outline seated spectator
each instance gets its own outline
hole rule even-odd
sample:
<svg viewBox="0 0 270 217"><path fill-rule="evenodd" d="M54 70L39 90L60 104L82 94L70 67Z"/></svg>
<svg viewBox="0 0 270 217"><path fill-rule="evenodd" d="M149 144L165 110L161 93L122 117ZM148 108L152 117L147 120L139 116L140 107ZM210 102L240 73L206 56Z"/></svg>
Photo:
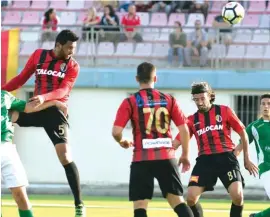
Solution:
<svg viewBox="0 0 270 217"><path fill-rule="evenodd" d="M88 10L88 14L85 18L83 22L83 40L90 39L91 39L92 34L91 31L92 27L100 23L100 17L98 16L97 15L96 9L93 7L92 7ZM95 40L96 36L95 31L93 34ZM88 39L87 37L88 34Z"/></svg>
<svg viewBox="0 0 270 217"><path fill-rule="evenodd" d="M155 4L152 7L151 11L154 12L166 12L167 15L169 15L172 9L172 1L156 1L152 2Z"/></svg>
<svg viewBox="0 0 270 217"><path fill-rule="evenodd" d="M56 12L53 8L50 8L49 10L45 12L43 22L42 29L43 31L41 39L42 41L43 42L47 40L50 41L55 41L57 35L59 31L59 27L58 26L59 22L59 18L57 17Z"/></svg>
<svg viewBox="0 0 270 217"><path fill-rule="evenodd" d="M227 23L224 21L222 16L221 15L217 15L214 20L212 24L213 27L216 28L220 28L219 30L220 34L220 38L219 40L226 45L227 45L231 44L232 40L232 32L231 25Z"/></svg>
<svg viewBox="0 0 270 217"><path fill-rule="evenodd" d="M207 34L201 27L201 22L200 20L196 20L195 23L195 28L196 30L192 32L188 35L187 46L184 50L185 59L187 64L187 66L191 66L192 59L192 55L199 56L200 56L200 66L202 67L206 66L207 62L208 50L208 38Z"/></svg>
<svg viewBox="0 0 270 217"><path fill-rule="evenodd" d="M121 41L129 41L133 40L137 42L142 42L143 40L141 36L137 31L136 26L140 26L140 17L136 15L136 6L134 5L130 5L128 9L128 14L123 17L122 21L122 25L127 28L124 29L124 34L121 35Z"/></svg>
<svg viewBox="0 0 270 217"><path fill-rule="evenodd" d="M118 42L120 37L119 19L111 5L107 5L104 9L104 14L102 18L101 19L100 25L104 26L105 27L101 27L100 34L99 33L100 39L100 41L107 41L114 42ZM107 29L106 27L107 25Z"/></svg>
<svg viewBox="0 0 270 217"><path fill-rule="evenodd" d="M172 66L174 54L175 55L178 55L178 59L179 67L181 67L183 66L184 58L184 48L186 47L187 37L185 33L183 32L182 27L180 22L176 21L174 26L175 30L169 36L169 41L170 47L168 53L168 61Z"/></svg>
<svg viewBox="0 0 270 217"><path fill-rule="evenodd" d="M204 16L205 20L206 20L208 12L209 5L208 0L194 0L192 4L191 5L189 12L192 13L201 12Z"/></svg>
<svg viewBox="0 0 270 217"><path fill-rule="evenodd" d="M132 3L132 1L131 0L128 0L124 1L120 1L119 3L120 7L119 5L119 11L122 12L127 12L129 7Z"/></svg>
<svg viewBox="0 0 270 217"><path fill-rule="evenodd" d="M134 3L136 7L138 13L139 12L149 12L151 9L152 5L152 1L150 0L146 0L144 1L135 1Z"/></svg>

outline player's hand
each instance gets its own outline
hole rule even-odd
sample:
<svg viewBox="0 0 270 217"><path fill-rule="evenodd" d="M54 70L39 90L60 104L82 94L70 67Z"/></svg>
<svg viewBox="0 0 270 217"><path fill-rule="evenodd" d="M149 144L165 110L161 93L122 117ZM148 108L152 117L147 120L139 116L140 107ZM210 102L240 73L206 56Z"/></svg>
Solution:
<svg viewBox="0 0 270 217"><path fill-rule="evenodd" d="M182 145L178 143L181 143L177 140L173 140L172 143L172 147L176 150Z"/></svg>
<svg viewBox="0 0 270 217"><path fill-rule="evenodd" d="M253 175L255 177L257 174L258 176L258 170L259 170L257 166L250 161L249 158L245 157L244 160L244 165L245 169L249 171L250 175Z"/></svg>
<svg viewBox="0 0 270 217"><path fill-rule="evenodd" d="M37 107L42 104L43 104L45 100L43 96L39 95L35 96L29 99L30 102L34 104L35 107Z"/></svg>
<svg viewBox="0 0 270 217"><path fill-rule="evenodd" d="M182 155L179 160L178 165L181 166L182 164L182 173L183 173L187 172L190 168L190 162L187 156L184 156Z"/></svg>
<svg viewBox="0 0 270 217"><path fill-rule="evenodd" d="M59 101L56 101L56 107L62 111L64 114L66 118L68 114L68 107L66 106L67 105Z"/></svg>
<svg viewBox="0 0 270 217"><path fill-rule="evenodd" d="M133 142L129 140L125 139L122 139L119 143L121 147L124 147L122 148L127 149L133 146Z"/></svg>

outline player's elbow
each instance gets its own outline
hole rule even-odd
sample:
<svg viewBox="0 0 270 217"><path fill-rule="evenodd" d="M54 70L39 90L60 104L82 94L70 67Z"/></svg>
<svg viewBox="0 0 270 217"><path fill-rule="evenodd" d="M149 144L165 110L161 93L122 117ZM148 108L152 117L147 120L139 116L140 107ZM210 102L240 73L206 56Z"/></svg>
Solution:
<svg viewBox="0 0 270 217"><path fill-rule="evenodd" d="M239 130L238 135L239 135L241 140L241 144L246 143L248 143L248 136L245 129L244 129L240 131Z"/></svg>
<svg viewBox="0 0 270 217"><path fill-rule="evenodd" d="M117 138L121 136L123 129L122 127L114 126L112 130L112 136L115 138Z"/></svg>
<svg viewBox="0 0 270 217"><path fill-rule="evenodd" d="M179 134L180 132L180 137L184 136L188 136L189 138L189 129L187 124L183 124L183 125L178 126Z"/></svg>

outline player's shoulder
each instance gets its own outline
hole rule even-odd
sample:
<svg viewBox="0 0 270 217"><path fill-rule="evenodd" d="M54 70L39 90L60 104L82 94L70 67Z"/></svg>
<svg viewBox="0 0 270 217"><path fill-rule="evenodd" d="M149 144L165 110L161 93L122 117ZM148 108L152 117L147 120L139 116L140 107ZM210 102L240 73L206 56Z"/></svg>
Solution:
<svg viewBox="0 0 270 217"><path fill-rule="evenodd" d="M252 122L247 126L249 127L256 127L262 123L262 119L260 119L262 118L258 119Z"/></svg>
<svg viewBox="0 0 270 217"><path fill-rule="evenodd" d="M71 58L68 65L69 65L69 67L76 69L77 69L78 73L80 69L80 66L78 62L72 57Z"/></svg>

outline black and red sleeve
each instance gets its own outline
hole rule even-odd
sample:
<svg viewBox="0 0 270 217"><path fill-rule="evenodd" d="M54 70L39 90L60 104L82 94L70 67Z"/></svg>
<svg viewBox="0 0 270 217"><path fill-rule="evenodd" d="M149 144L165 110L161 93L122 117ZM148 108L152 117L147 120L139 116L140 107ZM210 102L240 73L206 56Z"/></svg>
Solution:
<svg viewBox="0 0 270 217"><path fill-rule="evenodd" d="M118 109L114 123L114 126L118 126L124 128L129 120L130 120L132 111L131 104L129 101L131 99L126 98L128 99L123 100L123 101Z"/></svg>
<svg viewBox="0 0 270 217"><path fill-rule="evenodd" d="M171 116L173 121L177 127L179 126L187 123L187 119L184 114L183 111L182 111L174 97L172 97L172 105Z"/></svg>
<svg viewBox="0 0 270 217"><path fill-rule="evenodd" d="M235 113L231 108L227 107L228 122L229 124L236 133L238 133L242 132L245 128L244 124L242 123Z"/></svg>

